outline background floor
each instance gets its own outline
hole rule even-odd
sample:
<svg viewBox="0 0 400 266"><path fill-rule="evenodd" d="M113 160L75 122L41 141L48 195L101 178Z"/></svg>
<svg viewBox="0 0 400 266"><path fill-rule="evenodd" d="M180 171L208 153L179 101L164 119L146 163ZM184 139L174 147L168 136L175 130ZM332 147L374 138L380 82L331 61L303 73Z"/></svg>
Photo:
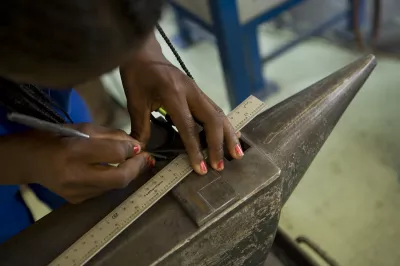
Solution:
<svg viewBox="0 0 400 266"><path fill-rule="evenodd" d="M399 113L400 87L400 62L386 59L379 59L379 65L374 73L341 120L284 209L280 225L294 237L304 233L319 244L343 265L361 266L374 265L400 265L400 255L398 251L400 235L400 138L400 117ZM302 44L265 67L264 72L267 77L277 82L280 86L280 91L265 101L271 106L361 56L338 48L323 40L313 39ZM201 88L215 101L227 111L229 111L218 55L215 46L211 43L204 42L180 52ZM264 54L291 38L290 33L274 32L266 28L261 30L261 46ZM164 19L163 27L171 37L175 32L174 24L171 16L167 14ZM164 45L165 54L175 62L168 48Z"/></svg>
<svg viewBox="0 0 400 266"><path fill-rule="evenodd" d="M294 237L301 234L309 237L315 241L342 265L360 266L379 265L400 265L399 241L400 237L400 139L400 120L399 113L400 87L400 62L386 59L379 59L379 65L370 79L348 109L284 209L281 220L281 226ZM280 90L265 102L271 106L359 57L358 55L336 47L323 40L313 39L302 44L265 67L265 75L280 84ZM229 109L217 50L213 44L204 42L180 52L199 85L209 96L228 113ZM260 40L263 54L290 38L290 34L262 29ZM168 12L164 17L162 25L170 37L175 33L175 27L171 16ZM34 201L32 195L27 194L30 198L38 218L49 210ZM166 56L176 63L167 46L162 43Z"/></svg>

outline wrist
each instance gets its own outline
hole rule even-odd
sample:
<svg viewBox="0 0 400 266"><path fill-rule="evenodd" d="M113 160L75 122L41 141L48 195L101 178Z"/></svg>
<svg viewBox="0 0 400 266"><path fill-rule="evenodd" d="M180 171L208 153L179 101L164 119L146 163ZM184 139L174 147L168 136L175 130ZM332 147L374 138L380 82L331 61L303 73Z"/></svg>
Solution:
<svg viewBox="0 0 400 266"><path fill-rule="evenodd" d="M129 58L125 64L120 67L124 69L129 68L137 66L139 67L143 67L143 64L156 63L167 64L171 64L168 59L164 55L160 45L156 38L154 33L151 33L144 44L142 48Z"/></svg>

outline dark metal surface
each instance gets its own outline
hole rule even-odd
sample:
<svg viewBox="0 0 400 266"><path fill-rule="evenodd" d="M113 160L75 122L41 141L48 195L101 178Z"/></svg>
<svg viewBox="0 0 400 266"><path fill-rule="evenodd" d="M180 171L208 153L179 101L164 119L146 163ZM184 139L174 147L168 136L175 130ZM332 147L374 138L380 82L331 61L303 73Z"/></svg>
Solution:
<svg viewBox="0 0 400 266"><path fill-rule="evenodd" d="M246 150L243 160L235 160L229 161L225 158L225 171L219 173L213 170L209 172L206 176L200 178L196 175L191 175L187 178L173 190L173 193L185 209L190 217L195 221L198 226L204 225L209 222L222 212L228 213L238 207L247 198L251 197L263 189L279 177L280 171L276 166L265 154L264 152L255 145ZM242 137L247 143L251 143L249 136L243 133Z"/></svg>
<svg viewBox="0 0 400 266"><path fill-rule="evenodd" d="M339 119L375 66L376 62L374 56L367 56L355 62L261 114L250 122L242 131L243 139L250 144L246 158L240 162L227 162L226 171L220 176L225 180L236 180L230 183L240 198L212 219L207 221L200 227L189 217L175 198L167 195L141 217L89 262L90 265L136 265L197 265L263 265L271 246L277 229L281 208L300 180ZM151 174L145 174L126 189L112 192L108 194L76 206L69 205L57 210L9 241L0 246L0 260L2 265L45 265L66 249L84 233L122 201L148 178ZM281 170L281 175L277 177L275 163ZM200 178L192 174L188 178Z"/></svg>
<svg viewBox="0 0 400 266"><path fill-rule="evenodd" d="M252 134L252 141L260 145L282 171L282 176L284 180L283 195L283 201L286 201L306 171L345 110L371 73L376 64L375 58L371 56L366 56L341 69L304 90L287 99L268 110L263 114L257 117L246 127L246 131L250 129L258 134Z"/></svg>

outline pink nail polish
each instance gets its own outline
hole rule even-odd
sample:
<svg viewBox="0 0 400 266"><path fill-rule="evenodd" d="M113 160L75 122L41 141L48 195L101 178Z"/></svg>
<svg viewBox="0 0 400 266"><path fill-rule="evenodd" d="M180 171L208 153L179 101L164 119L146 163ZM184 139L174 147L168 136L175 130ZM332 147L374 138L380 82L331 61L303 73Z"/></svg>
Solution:
<svg viewBox="0 0 400 266"><path fill-rule="evenodd" d="M146 162L149 167L154 167L155 165L155 159L153 159L150 155L148 158L147 156Z"/></svg>
<svg viewBox="0 0 400 266"><path fill-rule="evenodd" d="M217 165L217 169L219 170L223 170L224 168L224 161L222 160L220 160Z"/></svg>
<svg viewBox="0 0 400 266"><path fill-rule="evenodd" d="M238 156L243 157L244 155L243 151L240 145L241 144L237 144L235 147L235 151Z"/></svg>
<svg viewBox="0 0 400 266"><path fill-rule="evenodd" d="M140 146L134 146L133 148L133 152L135 155L139 154L141 149L140 150Z"/></svg>
<svg viewBox="0 0 400 266"><path fill-rule="evenodd" d="M204 161L203 160L200 164L200 168L203 173L207 173L208 169L207 171L207 167Z"/></svg>

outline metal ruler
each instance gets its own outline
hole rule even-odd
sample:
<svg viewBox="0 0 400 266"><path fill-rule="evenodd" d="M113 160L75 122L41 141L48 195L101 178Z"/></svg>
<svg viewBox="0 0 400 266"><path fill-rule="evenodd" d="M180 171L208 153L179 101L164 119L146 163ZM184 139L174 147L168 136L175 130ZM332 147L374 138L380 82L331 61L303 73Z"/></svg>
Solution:
<svg viewBox="0 0 400 266"><path fill-rule="evenodd" d="M86 233L49 265L58 266L82 265L87 262L105 247L109 243L153 205L188 175L193 171L190 165L187 155L180 155L160 171L141 187ZM265 104L252 95L228 114L228 118L236 131L240 130L258 114L265 109Z"/></svg>

